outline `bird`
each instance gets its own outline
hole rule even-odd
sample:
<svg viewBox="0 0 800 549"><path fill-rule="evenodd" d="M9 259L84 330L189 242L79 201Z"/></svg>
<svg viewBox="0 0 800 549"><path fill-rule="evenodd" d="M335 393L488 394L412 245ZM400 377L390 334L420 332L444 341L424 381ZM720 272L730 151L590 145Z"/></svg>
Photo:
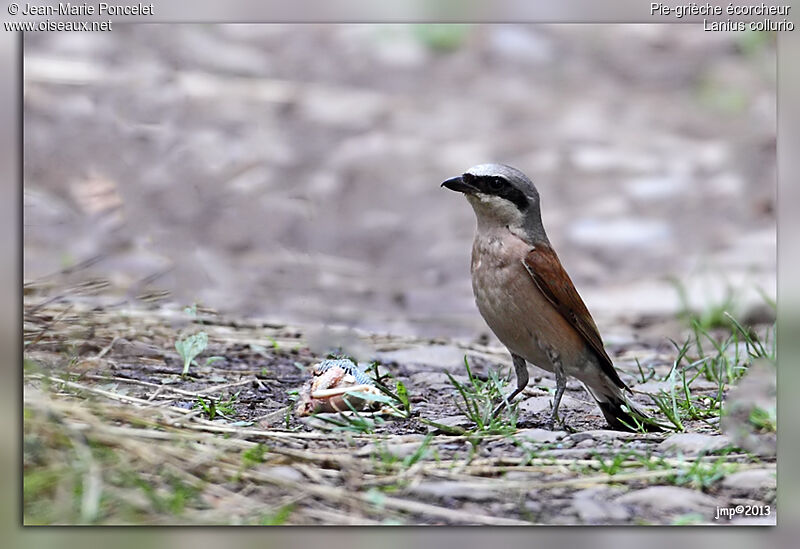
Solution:
<svg viewBox="0 0 800 549"><path fill-rule="evenodd" d="M546 422L547 429L553 429L568 377L574 377L581 382L596 402L610 427L616 430L634 431L640 426L649 431L661 430L655 422L626 398L632 391L621 379L606 351L596 324L549 241L542 222L540 196L534 184L522 171L504 164L489 163L473 166L461 175L445 180L440 186L463 194L471 205L477 218L477 225L472 248L471 267L472 286L478 310L489 327L511 354L517 386L494 411L496 415L526 388L529 378L527 362L555 374L556 386L551 413Z"/></svg>

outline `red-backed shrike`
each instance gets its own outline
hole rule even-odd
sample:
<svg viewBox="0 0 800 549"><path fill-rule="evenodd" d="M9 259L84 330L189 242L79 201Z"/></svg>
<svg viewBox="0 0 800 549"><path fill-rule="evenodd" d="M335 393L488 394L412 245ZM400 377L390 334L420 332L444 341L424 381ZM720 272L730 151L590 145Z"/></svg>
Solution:
<svg viewBox="0 0 800 549"><path fill-rule="evenodd" d="M627 400L623 391L631 391L620 378L604 348L603 342L593 319L551 246L541 221L539 193L530 179L517 169L499 164L483 164L470 168L465 174L446 180L441 186L464 194L474 209L477 219L477 228L472 250L471 270L473 291L479 311L490 328L511 353L518 385L504 402L509 402L526 387L529 378L526 361L555 374L556 391L547 427L553 428L568 376L578 378L597 402L609 425L615 429L630 430L647 417Z"/></svg>

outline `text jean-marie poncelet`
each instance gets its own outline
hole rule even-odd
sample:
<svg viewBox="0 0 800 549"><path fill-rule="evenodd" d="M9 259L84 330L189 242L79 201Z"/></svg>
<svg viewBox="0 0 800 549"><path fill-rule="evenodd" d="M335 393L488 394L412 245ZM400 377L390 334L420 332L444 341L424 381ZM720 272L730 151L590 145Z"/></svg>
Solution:
<svg viewBox="0 0 800 549"><path fill-rule="evenodd" d="M65 16L103 15L110 16L137 15L154 15L154 5L141 3L131 4L111 4L104 2L100 2L96 4L84 3L60 2L54 5L31 4L29 3L24 4L19 12L20 15Z"/></svg>

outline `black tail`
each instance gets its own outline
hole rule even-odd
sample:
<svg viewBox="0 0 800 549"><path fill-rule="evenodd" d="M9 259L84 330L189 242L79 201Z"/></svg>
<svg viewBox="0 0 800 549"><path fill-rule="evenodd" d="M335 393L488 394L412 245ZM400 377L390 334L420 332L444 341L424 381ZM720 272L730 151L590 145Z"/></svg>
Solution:
<svg viewBox="0 0 800 549"><path fill-rule="evenodd" d="M601 393L586 386L588 391L595 399L610 427L615 430L634 432L644 431L649 432L663 432L664 428L653 419L627 399L620 389L614 386L613 390Z"/></svg>

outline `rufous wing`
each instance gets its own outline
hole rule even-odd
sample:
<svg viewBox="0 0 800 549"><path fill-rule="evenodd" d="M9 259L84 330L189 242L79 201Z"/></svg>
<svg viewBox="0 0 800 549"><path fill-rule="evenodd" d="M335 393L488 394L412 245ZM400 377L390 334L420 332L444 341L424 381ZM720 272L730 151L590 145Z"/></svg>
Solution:
<svg viewBox="0 0 800 549"><path fill-rule="evenodd" d="M554 250L548 246L536 245L526 256L523 260L524 266L541 292L563 317L582 337L599 358L599 362L603 370L616 385L624 389L628 388L619 377L610 358L606 352L601 337L594 321L567 273L561 264Z"/></svg>

